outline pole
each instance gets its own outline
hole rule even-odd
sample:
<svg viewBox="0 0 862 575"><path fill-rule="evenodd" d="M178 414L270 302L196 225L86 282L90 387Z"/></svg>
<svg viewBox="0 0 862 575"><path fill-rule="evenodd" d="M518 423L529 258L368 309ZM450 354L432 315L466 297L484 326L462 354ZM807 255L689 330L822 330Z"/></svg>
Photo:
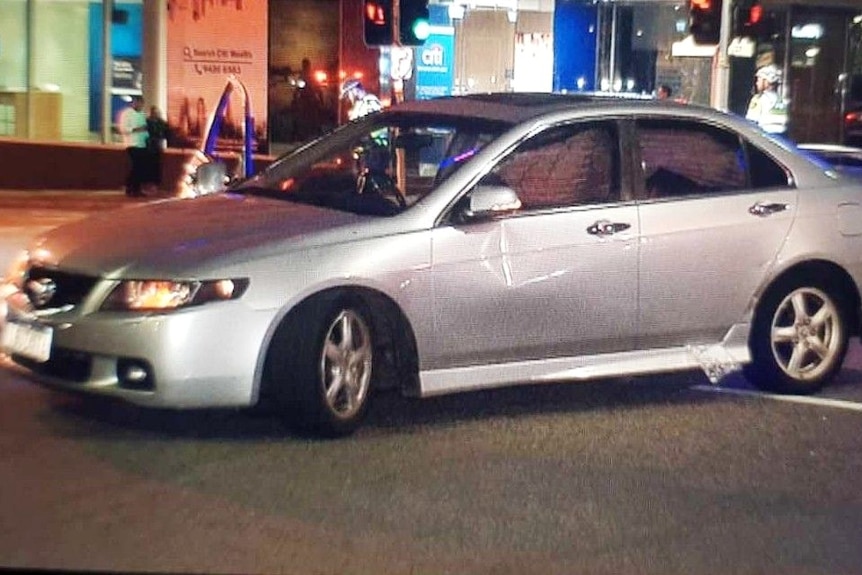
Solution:
<svg viewBox="0 0 862 575"><path fill-rule="evenodd" d="M102 40L101 45L103 58L102 63L102 80L101 125L101 135L102 143L109 143L113 142L112 129L113 122L112 113L113 63L111 29L114 0L104 0L102 6Z"/></svg>
<svg viewBox="0 0 862 575"><path fill-rule="evenodd" d="M711 98L711 105L716 109L727 111L728 109L730 78L730 62L728 54L728 49L730 42L732 23L733 0L723 0L722 7L720 29L720 36L717 54L717 63Z"/></svg>

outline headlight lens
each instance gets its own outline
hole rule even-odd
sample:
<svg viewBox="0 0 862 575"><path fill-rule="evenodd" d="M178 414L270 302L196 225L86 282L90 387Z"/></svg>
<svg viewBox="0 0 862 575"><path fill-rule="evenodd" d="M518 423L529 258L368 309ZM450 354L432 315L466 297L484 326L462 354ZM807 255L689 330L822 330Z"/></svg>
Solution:
<svg viewBox="0 0 862 575"><path fill-rule="evenodd" d="M116 286L102 304L101 309L105 311L165 311L217 301L225 301L240 298L248 286L248 279L223 279L221 280L195 281L154 280L124 280Z"/></svg>

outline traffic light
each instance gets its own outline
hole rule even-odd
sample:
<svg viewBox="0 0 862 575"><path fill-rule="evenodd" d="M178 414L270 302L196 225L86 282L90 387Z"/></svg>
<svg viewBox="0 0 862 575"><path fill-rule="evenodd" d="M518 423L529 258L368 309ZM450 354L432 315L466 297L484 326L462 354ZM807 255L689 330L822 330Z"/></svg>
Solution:
<svg viewBox="0 0 862 575"><path fill-rule="evenodd" d="M415 46L422 45L428 37L430 32L429 23L429 17L428 0L399 0L398 35L398 43L403 46Z"/></svg>
<svg viewBox="0 0 862 575"><path fill-rule="evenodd" d="M765 36L769 36L772 32L772 15L767 15L764 10L760 0L739 0L734 7L733 16L733 32L735 36L753 37L754 38Z"/></svg>
<svg viewBox="0 0 862 575"><path fill-rule="evenodd" d="M722 0L689 0L689 30L695 42L701 44L718 44L720 37L722 4Z"/></svg>
<svg viewBox="0 0 862 575"><path fill-rule="evenodd" d="M364 40L366 45L373 46L389 45L393 44L393 0L364 0L363 12L364 28Z"/></svg>

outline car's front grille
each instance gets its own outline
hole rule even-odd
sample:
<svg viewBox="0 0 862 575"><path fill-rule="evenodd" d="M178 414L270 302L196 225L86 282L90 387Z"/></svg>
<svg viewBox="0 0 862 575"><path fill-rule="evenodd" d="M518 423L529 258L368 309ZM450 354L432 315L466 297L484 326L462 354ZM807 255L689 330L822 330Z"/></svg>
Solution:
<svg viewBox="0 0 862 575"><path fill-rule="evenodd" d="M43 267L32 267L29 271L24 286L24 290L35 309L55 308L69 305L76 306L88 295L98 280L96 278L80 274L70 273Z"/></svg>

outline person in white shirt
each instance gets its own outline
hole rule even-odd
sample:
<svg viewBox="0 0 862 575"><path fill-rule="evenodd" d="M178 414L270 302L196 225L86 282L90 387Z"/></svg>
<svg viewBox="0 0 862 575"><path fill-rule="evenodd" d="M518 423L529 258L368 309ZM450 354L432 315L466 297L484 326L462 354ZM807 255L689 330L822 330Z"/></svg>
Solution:
<svg viewBox="0 0 862 575"><path fill-rule="evenodd" d="M122 136L130 162L130 167L125 184L125 192L128 197L143 197L142 185L147 178L149 159L147 148L148 133L147 128L147 116L143 110L144 102L142 96L133 96L129 107L121 113L118 124L119 131Z"/></svg>

